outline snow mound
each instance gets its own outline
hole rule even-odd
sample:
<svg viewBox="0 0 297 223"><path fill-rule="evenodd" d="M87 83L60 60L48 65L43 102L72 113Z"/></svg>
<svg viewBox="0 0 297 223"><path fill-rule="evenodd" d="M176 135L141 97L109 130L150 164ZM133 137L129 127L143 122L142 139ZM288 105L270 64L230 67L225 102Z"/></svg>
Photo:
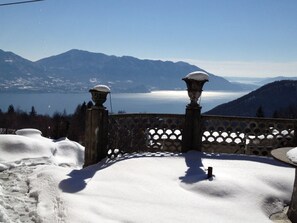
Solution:
<svg viewBox="0 0 297 223"><path fill-rule="evenodd" d="M40 130L27 128L28 129L21 129L16 131L16 135L30 136L33 137L31 136L35 137L33 136L41 137L42 133Z"/></svg>
<svg viewBox="0 0 297 223"><path fill-rule="evenodd" d="M55 151L55 146L53 142L46 143L45 144L43 140L40 140L26 136L18 135L0 135L0 154L1 152L0 162L10 162L20 160L20 159L29 157L31 158L44 157L48 157L52 156L54 149Z"/></svg>
<svg viewBox="0 0 297 223"><path fill-rule="evenodd" d="M82 167L84 162L84 147L77 143L66 138L55 141L42 136L40 131L36 129L22 129L16 131L16 135L0 135L0 171L8 168L20 162L24 159L35 159L39 158L50 159L54 163L58 165L64 165L76 167Z"/></svg>
<svg viewBox="0 0 297 223"><path fill-rule="evenodd" d="M55 144L58 149L55 151L54 155L56 163L60 165L69 166L83 166L84 162L84 150L80 144L76 142L70 140L66 138L56 142Z"/></svg>
<svg viewBox="0 0 297 223"><path fill-rule="evenodd" d="M287 156L291 162L295 163L296 165L297 163L297 147L295 148L294 148L290 150L287 152Z"/></svg>

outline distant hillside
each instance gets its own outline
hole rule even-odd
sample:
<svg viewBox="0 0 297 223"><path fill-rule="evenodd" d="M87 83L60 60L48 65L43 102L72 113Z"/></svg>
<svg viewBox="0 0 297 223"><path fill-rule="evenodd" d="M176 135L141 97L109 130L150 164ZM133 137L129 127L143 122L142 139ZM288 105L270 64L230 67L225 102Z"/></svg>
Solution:
<svg viewBox="0 0 297 223"><path fill-rule="evenodd" d="M164 90L185 89L186 86L181 79L190 72L200 70L205 71L196 66L183 62L175 62L155 60L142 60L128 56L119 57L79 50L71 50L64 53L46 58L33 62L20 57L10 52L0 51L0 69L1 73L0 82L0 91L16 91L27 90L39 92L85 92L91 87L97 84L105 84L110 86L113 92L147 92L153 90ZM204 86L206 90L219 90L232 91L251 90L250 86L231 83L225 79L209 73L210 78L210 82Z"/></svg>
<svg viewBox="0 0 297 223"><path fill-rule="evenodd" d="M287 80L297 80L297 77L288 77L284 76L270 77L250 77L232 76L226 76L224 78L233 83L241 83L253 85L254 87L259 88L259 87L276 81ZM297 76L297 73L296 74Z"/></svg>
<svg viewBox="0 0 297 223"><path fill-rule="evenodd" d="M36 64L35 63L25 59L11 52L7 52L0 50L0 77L3 79L11 80L17 76L21 77L22 76L26 77L27 76L39 76L43 74L43 72L41 68Z"/></svg>
<svg viewBox="0 0 297 223"><path fill-rule="evenodd" d="M290 77L280 76L276 76L278 77L266 78L258 82L257 84L262 86L263 85L277 81L286 80L297 80L297 77Z"/></svg>
<svg viewBox="0 0 297 223"><path fill-rule="evenodd" d="M297 81L291 80L284 80L282 81L277 81L266 85L248 94L233 101L220 105L209 111L204 114L217 115L238 116L242 116L255 117L256 113L261 105L265 117L272 117L273 113L277 111L281 110L290 106L297 106Z"/></svg>

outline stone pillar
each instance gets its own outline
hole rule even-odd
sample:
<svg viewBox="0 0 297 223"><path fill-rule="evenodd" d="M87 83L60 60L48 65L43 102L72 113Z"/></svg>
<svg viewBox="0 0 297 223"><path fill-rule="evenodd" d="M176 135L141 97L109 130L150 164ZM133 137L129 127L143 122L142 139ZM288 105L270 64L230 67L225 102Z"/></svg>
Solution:
<svg viewBox="0 0 297 223"><path fill-rule="evenodd" d="M185 123L182 136L182 152L186 152L190 150L196 150L201 151L202 147L202 134L201 111L201 107L198 102L202 92L203 86L208 80L208 75L204 72L199 71L195 72L192 72L182 79L186 82L187 86L188 95L190 99L190 103L187 105L186 110L185 119Z"/></svg>
<svg viewBox="0 0 297 223"><path fill-rule="evenodd" d="M86 121L85 144L85 160L84 167L97 163L101 160L106 157L107 153L108 133L108 113L107 109L99 108L95 106L87 110L86 117Z"/></svg>
<svg viewBox="0 0 297 223"><path fill-rule="evenodd" d="M198 106L194 106L188 105L186 109L185 119L185 123L183 131L182 140L182 152L186 152L190 150L194 150L201 151L202 143L202 135L201 114L201 107L197 105Z"/></svg>
<svg viewBox="0 0 297 223"><path fill-rule="evenodd" d="M101 160L107 156L108 136L108 110L102 105L106 100L107 94L110 93L110 89L104 85L98 85L93 88L89 91L92 95L92 100L96 103L93 107L87 110L86 115L86 120L85 143L85 160L84 167L97 163Z"/></svg>

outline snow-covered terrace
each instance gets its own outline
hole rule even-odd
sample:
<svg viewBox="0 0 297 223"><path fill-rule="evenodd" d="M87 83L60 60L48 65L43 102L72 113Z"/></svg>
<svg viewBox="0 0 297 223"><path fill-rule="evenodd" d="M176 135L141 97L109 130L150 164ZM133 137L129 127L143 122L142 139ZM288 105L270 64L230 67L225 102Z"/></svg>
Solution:
<svg viewBox="0 0 297 223"><path fill-rule="evenodd" d="M0 222L25 222L29 223L38 222L67 222L76 223L87 222L91 223L104 222L141 222L145 223L158 222L178 223L182 222L189 223L195 222L210 223L216 222L225 223L256 223L289 222L288 220L278 221L274 214L283 211L290 202L294 177L294 169L271 158L255 156L201 153L196 151L190 151L186 153L176 153L164 152L144 153L138 152L123 155L112 160L107 158L95 164L82 169L84 155L82 146L67 139L53 140L42 137L38 130L24 130L16 132L19 135L0 135ZM213 167L213 176L208 180L205 170L209 167Z"/></svg>

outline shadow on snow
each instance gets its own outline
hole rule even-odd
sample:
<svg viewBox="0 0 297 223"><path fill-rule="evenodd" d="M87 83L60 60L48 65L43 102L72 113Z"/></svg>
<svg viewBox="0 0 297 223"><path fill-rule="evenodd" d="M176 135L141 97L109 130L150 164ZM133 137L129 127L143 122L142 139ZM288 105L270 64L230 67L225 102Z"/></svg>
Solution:
<svg viewBox="0 0 297 223"><path fill-rule="evenodd" d="M286 167L290 167L285 164L275 160L272 158L253 156L230 154L211 154L200 152L190 151L186 153L157 152L155 153L128 153L118 157L114 159L109 159L107 158L94 165L89 166L83 169L77 170L73 170L68 174L69 178L63 180L59 183L59 187L63 192L70 193L75 193L83 190L92 179L96 172L100 171L118 162L130 159L152 157L156 158L169 157L184 157L187 168L189 168L185 172L185 176L178 177L182 182L188 184L192 184L207 179L207 173L203 165L203 159L233 160L249 161L253 162L257 162ZM213 180L211 178L207 180Z"/></svg>

